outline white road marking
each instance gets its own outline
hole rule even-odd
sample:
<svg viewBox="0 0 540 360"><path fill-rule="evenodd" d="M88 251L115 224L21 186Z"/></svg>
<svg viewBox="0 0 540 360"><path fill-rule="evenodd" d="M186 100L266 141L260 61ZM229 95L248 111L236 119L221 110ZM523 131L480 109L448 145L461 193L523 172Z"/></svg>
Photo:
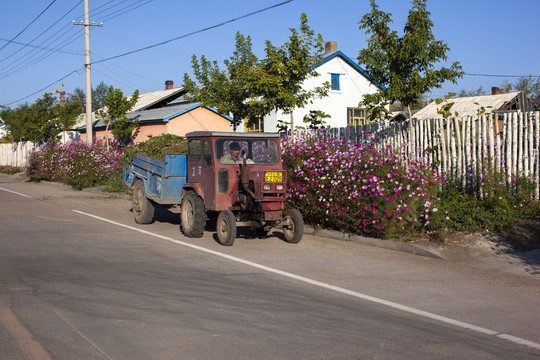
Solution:
<svg viewBox="0 0 540 360"><path fill-rule="evenodd" d="M269 272L310 284L375 303L383 305L419 316L442 322L451 325L480 333L486 335L495 336L517 344L526 346L540 350L540 344L524 339L471 324L404 305L394 302L378 298L355 291L347 289L298 275L277 269L216 251L165 236L157 234L141 229L77 210L71 210L76 213L87 216L154 237L197 250L220 257Z"/></svg>
<svg viewBox="0 0 540 360"><path fill-rule="evenodd" d="M0 187L0 191L1 190L15 194L19 195L24 197L31 198L31 196L17 192L13 191Z"/></svg>

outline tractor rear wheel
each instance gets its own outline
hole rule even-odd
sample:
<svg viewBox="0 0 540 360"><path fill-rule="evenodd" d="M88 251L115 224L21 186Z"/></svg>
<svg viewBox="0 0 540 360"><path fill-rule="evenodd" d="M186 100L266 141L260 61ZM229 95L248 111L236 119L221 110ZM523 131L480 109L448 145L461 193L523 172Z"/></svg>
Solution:
<svg viewBox="0 0 540 360"><path fill-rule="evenodd" d="M188 237L197 238L202 237L206 224L206 213L202 199L193 191L188 191L184 196L181 203L181 223L184 234Z"/></svg>
<svg viewBox="0 0 540 360"><path fill-rule="evenodd" d="M286 212L284 219L289 224L283 226L283 232L285 239L288 243L292 243L296 244L300 241L303 235L304 231L304 224L302 216L300 212L295 209L291 209Z"/></svg>
<svg viewBox="0 0 540 360"><path fill-rule="evenodd" d="M219 213L217 221L217 235L219 243L225 246L232 246L235 240L237 231L236 220L233 213L229 210L224 210Z"/></svg>

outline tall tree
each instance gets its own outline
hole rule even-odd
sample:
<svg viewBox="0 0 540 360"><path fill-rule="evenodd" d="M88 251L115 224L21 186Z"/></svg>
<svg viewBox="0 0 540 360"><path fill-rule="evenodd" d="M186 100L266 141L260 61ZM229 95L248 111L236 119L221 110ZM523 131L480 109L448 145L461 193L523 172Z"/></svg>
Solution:
<svg viewBox="0 0 540 360"><path fill-rule="evenodd" d="M366 48L360 50L358 60L365 68L375 82L383 86L371 99L374 107L379 102L400 102L406 107L412 120L411 105L421 99L423 94L427 93L434 88L440 88L445 81L456 83L457 79L462 77L464 73L458 62L454 62L450 67L442 67L435 70L435 64L448 59L447 53L449 49L448 45L442 41L436 40L432 32L433 23L427 10L426 0L413 0L411 9L408 14L403 36L399 36L397 32L390 29L389 25L392 21L391 14L381 11L374 0L370 0L371 6L371 12L364 15L359 23L362 30L366 30L366 34L370 34Z"/></svg>
<svg viewBox="0 0 540 360"><path fill-rule="evenodd" d="M96 87L92 89L92 108L94 111L103 108L106 104L106 98L111 88L102 80ZM83 106L82 112L86 111L85 110L86 98L85 90L77 86L74 91L74 95L70 96L70 99L80 101Z"/></svg>
<svg viewBox="0 0 540 360"><path fill-rule="evenodd" d="M514 83L513 88L517 91L522 91L528 96L533 99L540 98L540 78L533 79L532 74L527 77L521 77Z"/></svg>
<svg viewBox="0 0 540 360"><path fill-rule="evenodd" d="M109 147L109 141L108 132L109 128L112 128L112 133L121 145L127 145L131 140L133 130L139 126L139 121L137 120L130 121L126 114L128 112L133 108L137 101L139 96L139 91L135 90L133 94L129 99L124 97L123 93L120 89L116 89L112 86L110 86L106 99L105 106L98 113L106 122L106 136L107 150Z"/></svg>
<svg viewBox="0 0 540 360"><path fill-rule="evenodd" d="M29 140L36 143L43 141L56 141L59 134L63 131L69 130L74 124L78 115L80 114L81 104L77 101L68 100L64 107L60 106L57 99L51 93L45 93L43 97L38 99L32 104L25 104L18 106L15 110L8 109L4 111L3 115L9 134L14 141L20 141Z"/></svg>
<svg viewBox="0 0 540 360"><path fill-rule="evenodd" d="M271 109L265 99L257 93L256 86L260 73L259 61L252 51L252 43L250 37L237 32L235 50L230 58L224 61L225 69L220 69L217 61L210 61L203 55L199 59L193 54L192 59L192 66L195 80L191 79L188 74L184 74L184 82L183 86L187 91L187 98L193 101L198 101L205 105L213 107L223 114L232 114L234 130L246 118L252 121L269 113Z"/></svg>
<svg viewBox="0 0 540 360"><path fill-rule="evenodd" d="M291 35L286 43L279 47L274 46L270 41L266 41L266 57L263 62L264 75L258 85L260 92L265 96L275 109L282 110L285 114L290 114L291 130L294 130L294 120L293 113L296 108L301 108L310 103L316 98L322 97L327 95L330 84L326 82L312 89L306 89L303 85L307 79L319 76L315 69L315 65L321 60L324 49L324 43L321 34L316 34L309 26L306 14L301 14L300 29L290 28Z"/></svg>

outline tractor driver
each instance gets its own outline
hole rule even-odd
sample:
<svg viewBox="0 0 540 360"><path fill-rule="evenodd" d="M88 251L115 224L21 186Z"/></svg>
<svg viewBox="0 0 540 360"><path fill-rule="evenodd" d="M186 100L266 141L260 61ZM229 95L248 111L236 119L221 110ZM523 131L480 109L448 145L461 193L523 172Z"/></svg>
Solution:
<svg viewBox="0 0 540 360"><path fill-rule="evenodd" d="M229 146L230 152L222 156L219 161L222 164L227 165L231 165L240 164L244 161L240 154L241 150L241 149L240 145L236 142L231 142ZM249 163L253 163L253 161L247 158L246 162Z"/></svg>

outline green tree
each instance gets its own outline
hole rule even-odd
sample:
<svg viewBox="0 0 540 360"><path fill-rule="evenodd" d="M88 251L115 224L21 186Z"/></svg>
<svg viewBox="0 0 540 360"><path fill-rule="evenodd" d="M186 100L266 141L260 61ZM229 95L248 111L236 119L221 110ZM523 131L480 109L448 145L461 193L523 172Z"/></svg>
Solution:
<svg viewBox="0 0 540 360"><path fill-rule="evenodd" d="M286 43L279 47L274 46L270 41L266 41L266 57L263 61L263 67L264 71L257 85L259 92L265 96L274 109L281 110L286 114L290 114L290 122L291 130L294 130L294 120L293 113L296 108L301 108L319 98L327 95L330 84L326 81L320 86L310 89L303 88L304 82L310 78L320 76L315 70L315 66L322 58L324 47L324 42L321 34L316 34L309 26L306 14L302 14L300 28L298 29L290 28L291 35Z"/></svg>
<svg viewBox="0 0 540 360"><path fill-rule="evenodd" d="M360 50L358 60L365 68L375 82L383 86L372 98L372 101L387 102L393 103L398 102L402 103L409 112L409 116L412 120L411 104L420 101L423 94L427 93L434 88L440 88L445 81L455 82L465 74L458 62L454 62L450 67L442 67L435 70L435 64L447 60L448 45L440 40L436 40L432 32L433 23L430 19L430 14L427 10L426 0L413 0L411 9L408 14L403 36L399 36L397 32L390 29L388 24L392 23L391 14L380 10L375 1L371 0L371 12L364 15L360 22L360 29L366 30L366 34L371 34L367 42L367 47Z"/></svg>
<svg viewBox="0 0 540 360"><path fill-rule="evenodd" d="M103 108L106 104L106 99L109 92L110 88L105 82L101 81L96 87L92 89L92 109L97 110ZM73 91L74 95L71 95L70 98L72 100L78 100L83 106L82 111L84 114L85 110L86 100L86 92L82 88L78 87Z"/></svg>
<svg viewBox="0 0 540 360"><path fill-rule="evenodd" d="M478 86L480 87L475 90L471 90L467 91L465 89L461 89L460 94L459 92L458 97L469 97L485 95L486 93L482 86Z"/></svg>
<svg viewBox="0 0 540 360"><path fill-rule="evenodd" d="M533 99L540 98L540 78L533 79L532 74L527 77L521 77L514 83L513 88L517 91L522 91L528 96Z"/></svg>
<svg viewBox="0 0 540 360"><path fill-rule="evenodd" d="M124 97L123 93L120 89L116 89L112 86L110 86L103 109L98 111L98 115L102 117L106 123L106 135L107 149L109 149L109 142L108 131L110 127L114 136L121 145L127 145L131 140L132 133L139 125L139 121L137 120L130 121L126 114L128 112L134 107L139 97L139 91L135 90L133 94L129 99Z"/></svg>
<svg viewBox="0 0 540 360"><path fill-rule="evenodd" d="M213 107L221 114L232 114L233 120L232 124L234 129L245 119L249 121L262 117L271 111L268 102L257 91L256 84L260 79L260 62L252 51L252 43L250 37L237 32L235 50L230 58L224 61L225 69L221 70L218 65L217 61L209 61L203 54L199 60L194 54L192 58L192 66L195 79L194 81L185 73L183 86L187 92L187 98L192 101L199 101L204 105Z"/></svg>
<svg viewBox="0 0 540 360"><path fill-rule="evenodd" d="M5 121L8 132L13 141L20 141L29 140L36 143L44 141L56 141L60 132L69 130L75 123L76 117L80 114L82 106L80 102L73 100L68 100L64 107L60 106L57 99L51 93L45 93L43 97L38 99L32 104L26 103L17 107L16 109L4 109L1 114Z"/></svg>

